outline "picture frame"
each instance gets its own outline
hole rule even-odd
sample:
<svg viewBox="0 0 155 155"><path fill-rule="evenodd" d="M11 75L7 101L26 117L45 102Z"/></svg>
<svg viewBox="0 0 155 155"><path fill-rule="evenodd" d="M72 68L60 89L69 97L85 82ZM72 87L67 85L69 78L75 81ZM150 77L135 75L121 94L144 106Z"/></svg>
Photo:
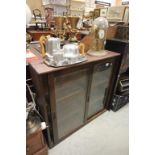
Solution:
<svg viewBox="0 0 155 155"><path fill-rule="evenodd" d="M125 9L127 7L123 6L112 6L114 7L109 7L108 10L107 15L107 19L110 21L118 22L122 22L123 20Z"/></svg>
<svg viewBox="0 0 155 155"><path fill-rule="evenodd" d="M100 16L100 9L94 9L94 19L95 19Z"/></svg>
<svg viewBox="0 0 155 155"><path fill-rule="evenodd" d="M102 17L106 17L107 15L108 8L101 8L100 11L100 16Z"/></svg>

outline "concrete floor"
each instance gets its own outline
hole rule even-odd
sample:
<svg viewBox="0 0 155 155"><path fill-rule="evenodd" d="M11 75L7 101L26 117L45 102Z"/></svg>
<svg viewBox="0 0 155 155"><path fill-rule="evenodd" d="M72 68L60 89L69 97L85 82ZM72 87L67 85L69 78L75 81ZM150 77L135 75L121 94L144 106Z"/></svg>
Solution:
<svg viewBox="0 0 155 155"><path fill-rule="evenodd" d="M49 155L129 155L129 125L129 106L128 104L122 108L118 111L117 112L109 111L106 112L76 132L60 143L53 148L49 150Z"/></svg>

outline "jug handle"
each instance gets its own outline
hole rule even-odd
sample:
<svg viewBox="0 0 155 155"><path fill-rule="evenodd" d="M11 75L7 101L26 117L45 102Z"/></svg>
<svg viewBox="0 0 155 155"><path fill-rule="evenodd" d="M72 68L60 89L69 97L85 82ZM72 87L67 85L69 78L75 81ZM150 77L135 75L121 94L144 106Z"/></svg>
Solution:
<svg viewBox="0 0 155 155"><path fill-rule="evenodd" d="M39 40L40 45L41 49L41 53L42 57L44 57L46 52L45 50L45 46L46 38L44 35L42 35Z"/></svg>
<svg viewBox="0 0 155 155"><path fill-rule="evenodd" d="M79 50L80 54L85 55L85 44L84 43L80 43L79 46Z"/></svg>

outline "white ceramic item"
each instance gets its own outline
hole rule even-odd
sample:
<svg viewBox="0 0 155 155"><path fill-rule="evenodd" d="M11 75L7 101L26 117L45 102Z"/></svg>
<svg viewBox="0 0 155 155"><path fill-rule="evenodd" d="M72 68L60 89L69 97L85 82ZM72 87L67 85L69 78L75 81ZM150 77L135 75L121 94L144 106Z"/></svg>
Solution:
<svg viewBox="0 0 155 155"><path fill-rule="evenodd" d="M78 45L74 44L67 44L63 46L64 53L64 57L67 58L75 58L79 56L80 55L79 50L79 49Z"/></svg>

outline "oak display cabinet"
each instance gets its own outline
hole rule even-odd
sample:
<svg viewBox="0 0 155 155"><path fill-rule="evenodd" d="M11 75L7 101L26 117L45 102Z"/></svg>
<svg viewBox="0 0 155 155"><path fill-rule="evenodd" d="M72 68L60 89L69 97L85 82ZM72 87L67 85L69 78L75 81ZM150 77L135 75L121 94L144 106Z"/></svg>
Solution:
<svg viewBox="0 0 155 155"><path fill-rule="evenodd" d="M37 97L37 105L39 106L40 112L43 116L48 125L48 131L46 137L48 144L50 148L55 145L74 132L102 113L108 108L111 101L111 97L113 93L114 88L114 84L117 78L118 66L118 61L120 57L120 54L108 51L108 54L103 57L99 57L87 56L87 61L72 66L56 68L50 67L44 64L41 58L35 61L30 63L30 68L33 82L36 89Z"/></svg>

